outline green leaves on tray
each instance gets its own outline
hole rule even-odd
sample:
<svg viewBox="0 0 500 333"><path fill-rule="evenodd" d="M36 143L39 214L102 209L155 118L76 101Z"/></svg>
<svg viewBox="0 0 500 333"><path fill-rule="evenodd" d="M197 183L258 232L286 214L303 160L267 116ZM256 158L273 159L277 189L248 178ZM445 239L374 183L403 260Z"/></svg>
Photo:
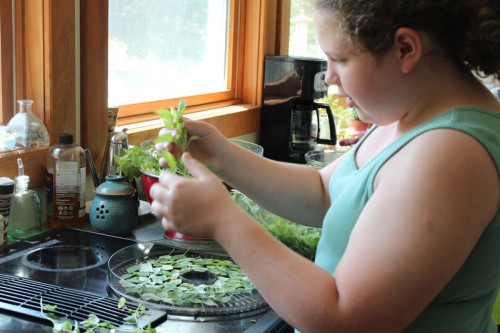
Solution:
<svg viewBox="0 0 500 333"><path fill-rule="evenodd" d="M179 254L173 255L169 254L147 260L128 267L125 274L121 276L120 285L128 295L138 295L142 300L151 302L183 307L199 307L203 306L216 307L231 300L234 295L242 293L250 293L255 289L254 285L233 261L214 258L191 257L185 254ZM215 281L211 284L192 284L189 279L183 278L185 273L191 274L193 272L209 272L214 275Z"/></svg>

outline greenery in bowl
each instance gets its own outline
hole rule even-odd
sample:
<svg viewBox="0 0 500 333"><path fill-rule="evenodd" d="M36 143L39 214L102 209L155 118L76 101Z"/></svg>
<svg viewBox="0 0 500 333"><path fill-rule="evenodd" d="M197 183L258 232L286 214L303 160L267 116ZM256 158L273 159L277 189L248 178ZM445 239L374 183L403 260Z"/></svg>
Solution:
<svg viewBox="0 0 500 333"><path fill-rule="evenodd" d="M231 193L234 200L249 214L271 234L285 245L297 253L312 261L314 260L318 243L321 235L321 228L310 227L295 223L273 214L262 208L250 198L238 191L232 189Z"/></svg>

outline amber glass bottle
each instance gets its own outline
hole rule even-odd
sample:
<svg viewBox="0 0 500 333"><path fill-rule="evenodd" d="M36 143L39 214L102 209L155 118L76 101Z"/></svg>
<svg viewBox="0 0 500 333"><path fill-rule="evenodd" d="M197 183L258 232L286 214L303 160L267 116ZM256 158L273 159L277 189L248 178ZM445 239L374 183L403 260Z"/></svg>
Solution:
<svg viewBox="0 0 500 333"><path fill-rule="evenodd" d="M86 159L84 151L80 146L73 144L73 136L70 134L60 134L59 139L59 144L51 147L49 151L47 162L47 220L49 227L82 227L85 222Z"/></svg>

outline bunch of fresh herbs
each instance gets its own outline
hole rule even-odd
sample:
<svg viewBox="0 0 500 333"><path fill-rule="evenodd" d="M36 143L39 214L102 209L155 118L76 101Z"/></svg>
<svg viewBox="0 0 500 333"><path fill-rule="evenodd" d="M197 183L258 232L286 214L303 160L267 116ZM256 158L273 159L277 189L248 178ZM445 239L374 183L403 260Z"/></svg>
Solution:
<svg viewBox="0 0 500 333"><path fill-rule="evenodd" d="M158 175L163 171L167 171L189 177L190 175L183 163L181 156L177 157L167 151L160 152L156 151L153 142L148 147L133 147L124 151L121 156L115 156L116 161L118 166L117 171L128 179L131 180L139 177L142 172ZM189 137L182 118L186 107L186 100L181 100L177 108L171 106L170 109L163 109L155 111L160 117L164 124L165 128L169 130L166 134L160 136L153 141L155 143L173 142L182 152L186 151L191 141L199 139L195 136ZM164 158L169 166L165 168L160 167L159 162L160 157Z"/></svg>

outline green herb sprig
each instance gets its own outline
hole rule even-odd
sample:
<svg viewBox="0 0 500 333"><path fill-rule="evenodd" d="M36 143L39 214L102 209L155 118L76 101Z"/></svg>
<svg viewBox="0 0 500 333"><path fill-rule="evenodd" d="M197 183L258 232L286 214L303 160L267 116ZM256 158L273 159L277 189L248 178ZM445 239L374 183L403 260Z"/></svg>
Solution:
<svg viewBox="0 0 500 333"><path fill-rule="evenodd" d="M74 325L68 320L60 321L54 313L57 309L57 305L43 304L43 299L40 299L41 314L45 318L51 321L53 325L53 332L70 333L80 333L80 326L85 327L85 333L115 333L117 328L113 325L107 322L101 322L97 315L93 314L89 314L88 318L82 322L75 321ZM128 311L131 315L124 319L126 324L137 325L139 318L147 312L144 306L140 305L134 310L130 309L126 307L126 300L122 296L117 305L118 308ZM151 323L149 323L147 327L143 329L136 327L134 329L132 326L128 332L133 333L156 333L155 329L151 327Z"/></svg>
<svg viewBox="0 0 500 333"><path fill-rule="evenodd" d="M163 120L165 128L170 129L171 131L155 139L155 143L171 142L177 145L183 153L186 151L191 141L199 139L199 137L195 136L188 137L187 129L185 127L182 117L186 107L186 100L180 100L177 110L172 106L168 109L163 109L155 111L160 117ZM171 172L177 173L184 176L190 176L188 171L182 161L182 156L176 157L171 152L164 151L163 156L169 165L168 170Z"/></svg>

